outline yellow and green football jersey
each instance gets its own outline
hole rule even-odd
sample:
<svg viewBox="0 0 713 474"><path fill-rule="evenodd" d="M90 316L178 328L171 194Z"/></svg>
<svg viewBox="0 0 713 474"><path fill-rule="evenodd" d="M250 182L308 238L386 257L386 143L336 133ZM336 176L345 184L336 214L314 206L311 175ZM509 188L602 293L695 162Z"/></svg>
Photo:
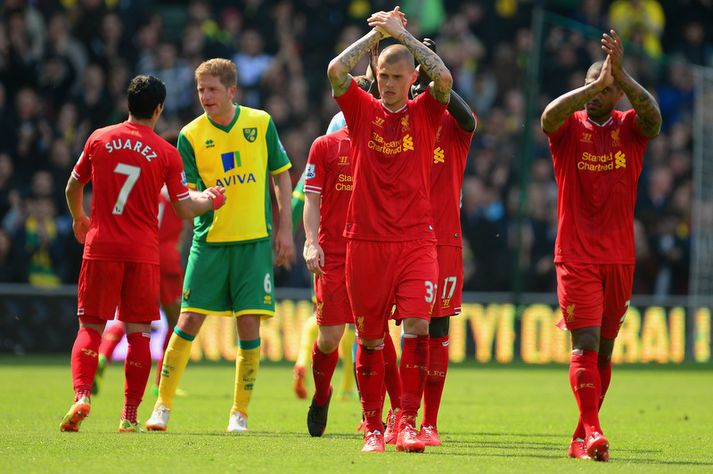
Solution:
<svg viewBox="0 0 713 474"><path fill-rule="evenodd" d="M203 114L185 126L180 132L177 145L182 158L189 187L200 191L213 186L219 186L225 189L227 202L220 210L208 212L194 219L194 240L211 244L237 243L269 238L272 228L272 209L269 188L269 176L281 173L289 169L291 164L281 143L274 124L269 114L264 111L237 105L234 120L227 126L219 125Z"/></svg>

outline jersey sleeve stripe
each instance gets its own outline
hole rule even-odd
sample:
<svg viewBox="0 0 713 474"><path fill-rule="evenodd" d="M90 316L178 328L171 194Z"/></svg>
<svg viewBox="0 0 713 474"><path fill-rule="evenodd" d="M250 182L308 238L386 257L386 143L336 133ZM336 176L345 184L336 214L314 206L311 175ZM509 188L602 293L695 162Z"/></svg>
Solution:
<svg viewBox="0 0 713 474"><path fill-rule="evenodd" d="M81 176L75 171L77 170L72 170L71 175L74 179L79 180L81 180Z"/></svg>
<svg viewBox="0 0 713 474"><path fill-rule="evenodd" d="M322 192L322 188L320 187L309 185L305 185L304 190L306 191L304 192L320 193Z"/></svg>
<svg viewBox="0 0 713 474"><path fill-rule="evenodd" d="M270 175L274 176L283 172L291 168L292 167L292 163L288 163L283 166L275 170L270 172Z"/></svg>
<svg viewBox="0 0 713 474"><path fill-rule="evenodd" d="M184 200L190 198L190 193L186 192L184 193L179 194L176 196L178 200Z"/></svg>

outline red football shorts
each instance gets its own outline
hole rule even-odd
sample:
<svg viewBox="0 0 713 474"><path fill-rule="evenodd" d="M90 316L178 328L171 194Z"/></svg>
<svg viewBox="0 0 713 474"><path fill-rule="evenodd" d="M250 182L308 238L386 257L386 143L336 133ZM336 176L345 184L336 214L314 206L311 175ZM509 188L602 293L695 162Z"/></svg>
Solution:
<svg viewBox="0 0 713 474"><path fill-rule="evenodd" d="M124 322L139 323L160 319L159 304L159 287L160 269L159 265L142 263L93 260L83 259L78 285L78 316L84 316L95 317L104 320L113 320L118 306L117 319Z"/></svg>
<svg viewBox="0 0 713 474"><path fill-rule="evenodd" d="M160 301L161 305L167 305L180 303L182 295L183 277L183 270L181 264L181 256L174 245L160 245Z"/></svg>
<svg viewBox="0 0 713 474"><path fill-rule="evenodd" d="M437 290L436 278L438 274L436 246L434 242L422 240L399 242L382 242L355 240L347 240L346 275L347 289L355 321L357 334L363 339L381 339L394 302L399 309L399 319L417 318L429 321Z"/></svg>
<svg viewBox="0 0 713 474"><path fill-rule="evenodd" d="M162 267L160 274L160 301L161 305L168 305L178 303L180 304L182 293L183 274L179 266L179 271L164 272Z"/></svg>
<svg viewBox="0 0 713 474"><path fill-rule="evenodd" d="M438 290L432 314L432 318L457 315L461 313L463 278L463 258L462 248L453 246L442 246L438 245L437 250L439 275L438 282Z"/></svg>
<svg viewBox="0 0 713 474"><path fill-rule="evenodd" d="M573 330L588 327L601 327L601 338L608 339L616 338L629 306L633 286L634 264L600 264L556 263L557 284L557 293L563 317L558 326Z"/></svg>
<svg viewBox="0 0 713 474"><path fill-rule="evenodd" d="M316 301L316 321L319 326L328 326L346 324L353 324L354 320L347 292L345 276L345 266L343 261L338 264L323 269L325 274L315 276L314 285Z"/></svg>

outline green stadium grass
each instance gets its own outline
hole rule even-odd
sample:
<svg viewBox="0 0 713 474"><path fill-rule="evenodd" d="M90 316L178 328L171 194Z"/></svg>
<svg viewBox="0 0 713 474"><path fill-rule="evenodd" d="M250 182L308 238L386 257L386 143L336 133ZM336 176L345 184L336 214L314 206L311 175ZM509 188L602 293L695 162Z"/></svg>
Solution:
<svg viewBox="0 0 713 474"><path fill-rule="evenodd" d="M123 397L123 367L116 363L108 369L102 392L94 398L91 415L84 422L79 433L60 433L58 426L72 399L68 357L0 357L0 459L2 472L249 472L327 473L354 472L590 472L688 472L713 470L713 412L711 402L713 383L709 367L615 367L612 386L602 413L602 422L611 444L611 462L606 465L566 458L566 451L576 420L576 407L568 385L567 369L562 366L541 367L461 365L450 369L439 421L444 447L427 449L425 454L396 453L391 445L385 454L361 454L361 435L354 431L361 417L357 400L332 402L328 428L323 438L309 438L305 423L309 400L297 400L292 392L291 366L264 363L260 371L250 411L248 435L225 434L232 394L234 367L230 364L190 364L181 386L189 396L176 399L168 433L120 434L116 433ZM140 422L147 420L155 400L148 390L140 412Z"/></svg>

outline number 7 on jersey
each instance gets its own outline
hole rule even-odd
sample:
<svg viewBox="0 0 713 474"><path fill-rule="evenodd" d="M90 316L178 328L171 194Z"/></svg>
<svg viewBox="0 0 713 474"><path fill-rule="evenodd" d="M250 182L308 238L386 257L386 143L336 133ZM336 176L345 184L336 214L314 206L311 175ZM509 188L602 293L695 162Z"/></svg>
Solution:
<svg viewBox="0 0 713 474"><path fill-rule="evenodd" d="M141 171L140 167L128 165L123 163L118 163L114 170L114 173L126 175L127 179L120 190L113 208L112 214L117 215L122 215L130 193L138 179Z"/></svg>

